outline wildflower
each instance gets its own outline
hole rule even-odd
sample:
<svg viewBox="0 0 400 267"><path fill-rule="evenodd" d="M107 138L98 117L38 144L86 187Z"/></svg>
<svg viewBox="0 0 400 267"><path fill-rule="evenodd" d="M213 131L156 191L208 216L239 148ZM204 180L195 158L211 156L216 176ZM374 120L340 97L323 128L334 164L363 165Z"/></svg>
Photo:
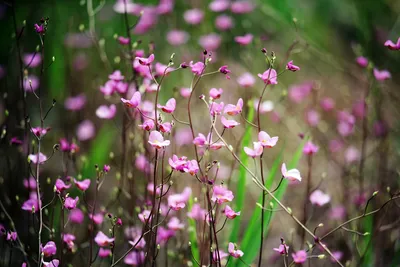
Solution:
<svg viewBox="0 0 400 267"><path fill-rule="evenodd" d="M44 247L41 247L41 251L44 255L45 257L49 257L55 255L57 251L57 250L55 242L51 241L48 241Z"/></svg>
<svg viewBox="0 0 400 267"><path fill-rule="evenodd" d="M124 45L128 45L130 43L130 39L126 37L120 36L119 36L117 40L118 40L119 44Z"/></svg>
<svg viewBox="0 0 400 267"><path fill-rule="evenodd" d="M93 215L90 212L89 214L89 218L97 225L99 225L103 223L104 217L103 213L97 213Z"/></svg>
<svg viewBox="0 0 400 267"><path fill-rule="evenodd" d="M217 29L221 31L225 31L230 29L233 28L234 24L231 16L225 15L220 15L216 18L215 23L215 25Z"/></svg>
<svg viewBox="0 0 400 267"><path fill-rule="evenodd" d="M185 225L182 223L180 221L177 217L172 217L167 224L168 228L175 231L184 229Z"/></svg>
<svg viewBox="0 0 400 267"><path fill-rule="evenodd" d="M225 66L221 66L219 69L219 72L223 74L225 74L227 79L230 79L230 76L228 74L232 72L229 70L227 65L223 65Z"/></svg>
<svg viewBox="0 0 400 267"><path fill-rule="evenodd" d="M159 148L165 147L170 145L170 141L168 140L164 140L164 138L160 132L156 131L152 131L150 134L148 143L149 142L151 146L155 147L157 149L161 149Z"/></svg>
<svg viewBox="0 0 400 267"><path fill-rule="evenodd" d="M41 266L46 267L58 267L59 265L59 261L58 259L54 259L49 262L45 262L43 259L42 263L43 265Z"/></svg>
<svg viewBox="0 0 400 267"><path fill-rule="evenodd" d="M339 251L333 251L332 253L333 257L331 257L330 256L331 262L336 263L336 260L339 260L340 261L343 256L343 252Z"/></svg>
<svg viewBox="0 0 400 267"><path fill-rule="evenodd" d="M68 209L68 210L75 209L78 201L79 199L79 197L77 197L74 199L70 197L67 197L64 202L64 207Z"/></svg>
<svg viewBox="0 0 400 267"><path fill-rule="evenodd" d="M70 185L66 185L63 180L59 179L57 179L55 183L55 185L57 193L61 193L65 190L70 188L72 186Z"/></svg>
<svg viewBox="0 0 400 267"><path fill-rule="evenodd" d="M99 231L96 236L94 240L97 244L98 246L102 247L107 246L113 243L115 239L116 238L110 238L107 236L101 231Z"/></svg>
<svg viewBox="0 0 400 267"><path fill-rule="evenodd" d="M195 25L199 24L203 19L204 17L204 12L199 9L191 9L184 12L184 19L188 24Z"/></svg>
<svg viewBox="0 0 400 267"><path fill-rule="evenodd" d="M10 144L20 145L23 144L23 141L19 139L17 138L19 137L12 137L10 140Z"/></svg>
<svg viewBox="0 0 400 267"><path fill-rule="evenodd" d="M78 95L73 97L69 97L65 100L64 105L64 106L67 110L76 111L83 109L86 103L86 97L84 94L80 94Z"/></svg>
<svg viewBox="0 0 400 267"><path fill-rule="evenodd" d="M199 133L197 137L194 138L193 143L194 144L199 147L202 147L207 144L207 140L205 136L201 133Z"/></svg>
<svg viewBox="0 0 400 267"><path fill-rule="evenodd" d="M36 189L36 180L32 177L27 178L29 179L24 179L23 182L23 184L25 188L33 190Z"/></svg>
<svg viewBox="0 0 400 267"><path fill-rule="evenodd" d="M110 165L104 165L103 167L103 171L106 173L110 171Z"/></svg>
<svg viewBox="0 0 400 267"><path fill-rule="evenodd" d="M82 190L80 191L85 191L89 188L91 183L90 179L84 179L83 181L79 181L75 179L74 178L74 182L78 189Z"/></svg>
<svg viewBox="0 0 400 267"><path fill-rule="evenodd" d="M247 34L243 36L237 36L234 38L237 43L241 45L245 46L251 43L253 39L253 35L251 34Z"/></svg>
<svg viewBox="0 0 400 267"><path fill-rule="evenodd" d="M289 88L289 92L288 95L290 100L295 103L299 103L306 99L307 97L311 92L313 88L314 84L313 82L307 81L301 84L297 85L293 85Z"/></svg>
<svg viewBox="0 0 400 267"><path fill-rule="evenodd" d="M199 169L199 168L198 164L196 160L191 160L189 161L188 161L186 166L184 167L184 171L187 173L191 174L193 176L198 173Z"/></svg>
<svg viewBox="0 0 400 267"><path fill-rule="evenodd" d="M315 190L315 191L311 193L309 198L311 203L316 205L318 206L322 206L330 202L331 197L327 194L324 193L320 190Z"/></svg>
<svg viewBox="0 0 400 267"><path fill-rule="evenodd" d="M285 255L287 254L289 250L289 246L288 246L285 244L280 244L278 248L273 248L273 250L281 254L281 255Z"/></svg>
<svg viewBox="0 0 400 267"><path fill-rule="evenodd" d="M262 74L258 74L258 78L259 77L265 82L263 83L270 84L278 84L277 79L277 74L275 70L273 69L268 69Z"/></svg>
<svg viewBox="0 0 400 267"><path fill-rule="evenodd" d="M167 42L171 45L175 46L179 46L185 44L189 39L189 35L187 32L180 30L172 30L167 33Z"/></svg>
<svg viewBox="0 0 400 267"><path fill-rule="evenodd" d="M74 241L77 238L72 234L67 233L63 235L63 242L65 242L70 250L73 250L75 246Z"/></svg>
<svg viewBox="0 0 400 267"><path fill-rule="evenodd" d="M32 133L38 137L44 136L48 131L50 131L51 128L50 127L44 128L38 127L34 127L32 128L31 129Z"/></svg>
<svg viewBox="0 0 400 267"><path fill-rule="evenodd" d="M44 25L43 24L39 25L38 24L34 24L34 28L37 33L42 35L43 34L44 34L46 30L45 29Z"/></svg>
<svg viewBox="0 0 400 267"><path fill-rule="evenodd" d="M193 64L193 61L191 61L189 66L191 67L191 71L196 75L202 75L205 68L205 64L202 62L200 62L200 61Z"/></svg>
<svg viewBox="0 0 400 267"><path fill-rule="evenodd" d="M6 240L11 241L15 241L17 238L17 232L8 232L7 235Z"/></svg>
<svg viewBox="0 0 400 267"><path fill-rule="evenodd" d="M335 103L333 99L328 97L326 97L322 99L320 103L322 109L327 112L333 110L335 106Z"/></svg>
<svg viewBox="0 0 400 267"><path fill-rule="evenodd" d="M271 148L275 146L279 138L280 137L274 136L276 137L270 137L269 134L264 131L260 131L258 135L258 140L264 148L265 147Z"/></svg>
<svg viewBox="0 0 400 267"><path fill-rule="evenodd" d="M375 68L373 70L374 77L379 81L383 81L391 78L391 75L389 71L385 70L379 70Z"/></svg>
<svg viewBox="0 0 400 267"><path fill-rule="evenodd" d="M173 98L172 98L168 100L165 106L163 106L159 104L156 106L166 113L173 113L176 107L176 100Z"/></svg>
<svg viewBox="0 0 400 267"><path fill-rule="evenodd" d="M39 154L32 154L28 155L28 157L29 161L33 163L34 164L43 164L46 160L47 162L47 156L40 152Z"/></svg>
<svg viewBox="0 0 400 267"><path fill-rule="evenodd" d="M250 1L246 0L238 0L240 1L236 1L232 2L231 7L231 9L232 13L239 14L244 14L252 12L254 8L254 6Z"/></svg>
<svg viewBox="0 0 400 267"><path fill-rule="evenodd" d="M141 65L150 66L152 62L153 62L155 57L154 58L154 54L152 54L147 58L142 57L138 57L134 58L137 59Z"/></svg>
<svg viewBox="0 0 400 267"><path fill-rule="evenodd" d="M284 162L281 167L281 172L283 177L291 181L296 181L301 182L302 179L299 170L295 169L293 169L287 170L286 165Z"/></svg>
<svg viewBox="0 0 400 267"><path fill-rule="evenodd" d="M185 98L189 98L191 94L192 90L189 88L181 88L180 91L180 95Z"/></svg>
<svg viewBox="0 0 400 267"><path fill-rule="evenodd" d="M297 66L293 64L293 60L292 60L288 62L286 66L286 69L290 71L295 72L301 69L300 68L300 67Z"/></svg>
<svg viewBox="0 0 400 267"><path fill-rule="evenodd" d="M39 201L37 200L37 196L34 198L30 198L24 202L21 208L22 210L31 211L33 213L35 213L39 208Z"/></svg>
<svg viewBox="0 0 400 267"><path fill-rule="evenodd" d="M23 86L25 92L31 92L36 91L39 87L40 82L38 77L34 75L30 75L26 78L24 78L22 86Z"/></svg>
<svg viewBox="0 0 400 267"><path fill-rule="evenodd" d="M223 92L223 89L221 88L215 89L217 88L212 88L209 92L210 97L215 100L215 99L219 99L221 96Z"/></svg>
<svg viewBox="0 0 400 267"><path fill-rule="evenodd" d="M111 80L118 82L124 80L125 77L121 74L121 71L117 70L115 71L107 77Z"/></svg>
<svg viewBox="0 0 400 267"><path fill-rule="evenodd" d="M359 160L361 156L359 150L355 147L353 146L351 146L347 148L345 152L345 159L347 163L352 163Z"/></svg>
<svg viewBox="0 0 400 267"><path fill-rule="evenodd" d="M41 55L40 53L28 53L23 56L23 61L25 66L32 68L40 66L42 60Z"/></svg>
<svg viewBox="0 0 400 267"><path fill-rule="evenodd" d="M224 128L235 128L233 127L237 126L241 124L239 123L234 120L229 120L224 117L223 115L221 118L221 123L223 124Z"/></svg>
<svg viewBox="0 0 400 267"><path fill-rule="evenodd" d="M235 212L229 205L226 205L224 210L224 214L225 214L227 218L232 219L237 218L235 217L240 216L240 210L239 212Z"/></svg>
<svg viewBox="0 0 400 267"><path fill-rule="evenodd" d="M114 118L114 117L116 113L116 106L113 104L109 106L109 107L105 105L102 105L97 108L96 113L97 117L101 118L102 119L110 119Z"/></svg>
<svg viewBox="0 0 400 267"><path fill-rule="evenodd" d="M224 103L222 102L220 103L212 102L210 106L210 115L213 116L220 115L224 107Z"/></svg>
<svg viewBox="0 0 400 267"><path fill-rule="evenodd" d="M144 130L149 131L153 129L155 125L154 121L152 119L148 119L144 121L143 124L139 125L138 126Z"/></svg>
<svg viewBox="0 0 400 267"><path fill-rule="evenodd" d="M388 40L384 43L384 47L385 45L388 49L393 50L400 50L400 37L399 37L396 44L391 41L392 40Z"/></svg>
<svg viewBox="0 0 400 267"><path fill-rule="evenodd" d="M310 141L308 141L305 145L303 149L303 153L307 155L312 155L318 152L319 148L319 147L314 144Z"/></svg>
<svg viewBox="0 0 400 267"><path fill-rule="evenodd" d="M224 11L228 9L230 5L230 1L228 0L213 0L208 6L211 11L216 12L220 12Z"/></svg>
<svg viewBox="0 0 400 267"><path fill-rule="evenodd" d="M106 258L112 255L110 254L112 253L110 249L105 249L101 247L99 250L99 253L98 254L100 258Z"/></svg>
<svg viewBox="0 0 400 267"><path fill-rule="evenodd" d="M299 250L301 251L297 251L297 252L292 254L293 260L296 263L305 263L307 259L307 252L304 250Z"/></svg>
<svg viewBox="0 0 400 267"><path fill-rule="evenodd" d="M230 104L226 105L224 109L224 113L225 113L231 116L239 114L242 112L243 104L243 99L241 98L240 97L236 105Z"/></svg>
<svg viewBox="0 0 400 267"><path fill-rule="evenodd" d="M233 200L234 196L232 192L223 186L221 185L219 186L214 186L213 188L213 192L211 200L214 202L216 202L219 204L221 204L225 202L229 202Z"/></svg>
<svg viewBox="0 0 400 267"><path fill-rule="evenodd" d="M367 58L362 56L356 58L356 63L362 68L366 68L368 66L368 62L369 63Z"/></svg>
<svg viewBox="0 0 400 267"><path fill-rule="evenodd" d="M87 141L93 138L95 134L95 127L92 121L88 120L85 120L79 124L77 129L76 132L76 133L78 140L83 141Z"/></svg>
<svg viewBox="0 0 400 267"><path fill-rule="evenodd" d="M259 142L253 142L253 149L246 147L244 147L244 150L247 155L254 158L260 156L263 152L263 147L261 143Z"/></svg>
<svg viewBox="0 0 400 267"><path fill-rule="evenodd" d="M169 196L168 199L168 204L169 208L173 209L173 210L177 211L185 207L188 200L192 192L190 188L188 187L187 186L181 194L174 194Z"/></svg>
<svg viewBox="0 0 400 267"><path fill-rule="evenodd" d="M236 248L236 245L234 243L230 242L228 246L228 251L231 256L235 258L239 258L243 256L244 255L243 251L240 250Z"/></svg>
<svg viewBox="0 0 400 267"><path fill-rule="evenodd" d="M141 266L145 261L145 253L142 251L137 251L139 252L133 251L132 250L124 259L124 263L128 265L135 266Z"/></svg>
<svg viewBox="0 0 400 267"><path fill-rule="evenodd" d="M172 158L169 158L169 163L172 169L178 171L184 172L184 169L187 164L187 157L179 157L175 155L174 154Z"/></svg>
<svg viewBox="0 0 400 267"><path fill-rule="evenodd" d="M211 34L204 35L199 38L199 43L202 48L208 51L216 51L219 47L221 43L222 39L221 36L215 33L209 33Z"/></svg>
<svg viewBox="0 0 400 267"><path fill-rule="evenodd" d="M145 238L141 238L141 236L139 233L134 239L133 241L129 241L129 244L139 249L142 248L142 249L145 248L146 243Z"/></svg>
<svg viewBox="0 0 400 267"><path fill-rule="evenodd" d="M238 77L237 81L241 87L247 88L252 87L255 83L255 79L253 75L247 72L243 74Z"/></svg>
<svg viewBox="0 0 400 267"><path fill-rule="evenodd" d="M69 213L69 221L73 222L71 223L82 224L84 220L84 214L80 209L76 208L74 209L72 209Z"/></svg>
<svg viewBox="0 0 400 267"><path fill-rule="evenodd" d="M207 211L201 208L200 204L196 203L197 204L193 204L191 211L187 213L187 216L195 220L204 220L207 213Z"/></svg>
<svg viewBox="0 0 400 267"><path fill-rule="evenodd" d="M141 101L141 95L139 91L135 92L130 100L129 100L122 98L121 97L121 101L125 104L126 107L131 108L135 108L140 105Z"/></svg>

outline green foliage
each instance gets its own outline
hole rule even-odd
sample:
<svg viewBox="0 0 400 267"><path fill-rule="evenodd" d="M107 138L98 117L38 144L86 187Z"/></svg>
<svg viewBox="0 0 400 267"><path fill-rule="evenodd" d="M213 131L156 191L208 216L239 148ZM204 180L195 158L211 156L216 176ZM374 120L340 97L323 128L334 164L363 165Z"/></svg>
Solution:
<svg viewBox="0 0 400 267"><path fill-rule="evenodd" d="M189 230L189 239L191 243L191 247L190 247L192 255L198 262L200 258L200 254L198 246L197 237L196 221L193 219L188 217L189 227L188 232ZM189 199L188 206L188 210L191 210L193 206L194 202L193 197L190 197Z"/></svg>

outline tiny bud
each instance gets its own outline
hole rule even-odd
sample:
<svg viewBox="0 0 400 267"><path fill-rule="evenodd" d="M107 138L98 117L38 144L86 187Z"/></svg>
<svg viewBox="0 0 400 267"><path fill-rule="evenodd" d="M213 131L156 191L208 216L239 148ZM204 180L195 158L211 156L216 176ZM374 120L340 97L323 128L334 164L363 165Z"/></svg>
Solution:
<svg viewBox="0 0 400 267"><path fill-rule="evenodd" d="M267 53L267 49L265 48L263 48L261 49L262 53L266 54Z"/></svg>
<svg viewBox="0 0 400 267"><path fill-rule="evenodd" d="M157 244L157 250L160 250L160 244Z"/></svg>
<svg viewBox="0 0 400 267"><path fill-rule="evenodd" d="M364 235L365 236L367 236L371 234L369 232L365 232Z"/></svg>
<svg viewBox="0 0 400 267"><path fill-rule="evenodd" d="M389 185L386 189L387 192L390 192L391 187L390 189Z"/></svg>
<svg viewBox="0 0 400 267"><path fill-rule="evenodd" d="M188 245L190 248L192 244L189 240Z"/></svg>
<svg viewBox="0 0 400 267"><path fill-rule="evenodd" d="M52 59L53 63L55 60L55 56L53 56Z"/></svg>
<svg viewBox="0 0 400 267"><path fill-rule="evenodd" d="M233 150L233 146L231 145L229 145L228 148L232 153Z"/></svg>
<svg viewBox="0 0 400 267"><path fill-rule="evenodd" d="M203 54L206 55L208 54L207 50L203 50Z"/></svg>
<svg viewBox="0 0 400 267"><path fill-rule="evenodd" d="M173 181L171 179L169 182L170 187L171 186L173 185Z"/></svg>
<svg viewBox="0 0 400 267"><path fill-rule="evenodd" d="M79 27L79 31L81 31L81 32L85 30L85 28L84 24L80 24Z"/></svg>
<svg viewBox="0 0 400 267"><path fill-rule="evenodd" d="M287 210L290 215L292 215L292 211L290 207L287 207Z"/></svg>
<svg viewBox="0 0 400 267"><path fill-rule="evenodd" d="M193 201L196 202L198 202L198 198L196 197L194 197Z"/></svg>
<svg viewBox="0 0 400 267"><path fill-rule="evenodd" d="M188 66L185 62L184 62L180 64L180 67L184 69L189 67Z"/></svg>
<svg viewBox="0 0 400 267"><path fill-rule="evenodd" d="M318 254L318 259L324 259L326 256L324 254L320 254L319 256Z"/></svg>
<svg viewBox="0 0 400 267"><path fill-rule="evenodd" d="M324 225L325 224L321 223L317 226L319 227L323 227Z"/></svg>
<svg viewBox="0 0 400 267"><path fill-rule="evenodd" d="M53 151L58 151L60 147L60 145L59 144L55 144L53 147Z"/></svg>
<svg viewBox="0 0 400 267"><path fill-rule="evenodd" d="M373 192L372 197L373 195L373 197L377 195L379 191L374 191L376 192Z"/></svg>
<svg viewBox="0 0 400 267"><path fill-rule="evenodd" d="M274 203L273 202L269 202L269 205L272 209L274 207Z"/></svg>
<svg viewBox="0 0 400 267"><path fill-rule="evenodd" d="M22 26L26 26L26 20L23 20L22 24L24 25Z"/></svg>
<svg viewBox="0 0 400 267"><path fill-rule="evenodd" d="M262 210L263 208L262 204L261 204L257 202L256 205L259 206Z"/></svg>

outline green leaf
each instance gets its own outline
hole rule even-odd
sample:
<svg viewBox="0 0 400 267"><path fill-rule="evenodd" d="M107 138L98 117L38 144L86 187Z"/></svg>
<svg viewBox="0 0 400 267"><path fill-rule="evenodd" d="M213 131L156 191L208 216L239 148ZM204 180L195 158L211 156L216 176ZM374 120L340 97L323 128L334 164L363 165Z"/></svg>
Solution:
<svg viewBox="0 0 400 267"><path fill-rule="evenodd" d="M374 253L373 251L374 247L373 243L372 234L368 234L370 235L359 237L361 242L360 246L362 255L363 255L361 259L362 266L373 266L374 260ZM366 232L373 233L374 229L373 226L374 217L372 216L367 216L369 217L364 218L363 223L364 228L364 232Z"/></svg>
<svg viewBox="0 0 400 267"><path fill-rule="evenodd" d="M245 168L241 166L239 170L239 173L237 185L237 189L235 197L235 210L242 210L244 203L246 191L246 180L247 172ZM239 215L233 222L233 226L232 231L230 237L230 242L236 242L238 238L239 230L240 228L241 218ZM252 127L247 127L242 141L241 148L246 146L250 148L252 140ZM249 111L247 115L247 120L251 122L254 118L255 111L252 107L252 103L249 103ZM240 159L247 167L249 158L243 149L240 154Z"/></svg>
<svg viewBox="0 0 400 267"><path fill-rule="evenodd" d="M194 219L190 218L188 218L189 224L189 230L188 228L189 234L189 239L191 243L191 252L194 258L198 261L200 260L200 255L197 240L197 235L196 222ZM191 210L194 204L193 197L190 197L189 199L188 206L188 210Z"/></svg>

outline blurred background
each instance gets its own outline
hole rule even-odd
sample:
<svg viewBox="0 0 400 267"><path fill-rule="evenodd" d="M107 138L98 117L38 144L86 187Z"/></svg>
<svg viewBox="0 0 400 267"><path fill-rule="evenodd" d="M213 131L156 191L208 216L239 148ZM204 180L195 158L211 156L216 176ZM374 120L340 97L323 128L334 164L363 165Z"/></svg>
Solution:
<svg viewBox="0 0 400 267"><path fill-rule="evenodd" d="M40 125L38 101L29 86L40 88L45 111L56 101L45 122L45 127L52 127L43 140L43 149L48 156L52 154L53 146L63 138L80 147L75 153L56 153L42 169L44 199L48 202L52 199L52 186L57 178L69 176L95 178L94 164L112 166L101 195L103 205L116 194L118 181L134 180L140 195L147 180L137 167L137 159L146 149L137 137L142 133L132 124L124 137L124 108L117 95L105 96L101 90L114 70L119 70L128 78L133 65L127 59L127 47L118 37L127 37L126 20L132 25L130 32L135 52L142 49L146 55L154 53L157 61L167 66L172 54L175 68L181 63L201 60L205 49L211 54L210 72L226 64L232 72L227 80L222 74L206 76L199 84L192 105L195 132L207 134L210 125L205 104L197 97L213 88L223 88L221 102L235 104L240 97L245 100L243 116L247 117L261 93L264 84L256 75L265 71L268 66L261 49L276 55L275 67L279 73L290 59L302 69L295 73L286 72L278 77L278 84L268 89L263 99L262 128L272 136L279 136L279 145L263 154L266 173L271 173L274 159L289 163L306 136L320 148L313 158L311 188L321 190L331 196L330 203L321 207L312 206L305 199L305 184L289 185L282 199L300 218L305 204L309 206L307 226L311 229L323 222L325 232L345 220L362 214L366 201L375 190L380 192L369 208L378 209L390 196L398 191L399 181L398 169L400 142L398 134L400 66L400 53L384 46L386 39L395 42L400 35L400 0L256 0L252 1L148 0L129 2L126 17L124 0L83 0L65 1L43 0L2 1L0 5L1 35L0 50L0 121L2 129L0 157L1 187L0 197L29 251L37 243L28 240L34 235L35 218L20 208L30 193L22 181L30 176L26 166L27 148L10 141L14 136L23 141L24 114L28 115L32 127ZM332 250L340 252L342 263L349 262L350 266L400 266L398 206L394 201L388 208L351 226L361 232L371 232L370 236L360 237L346 231L339 231L326 240ZM279 246L281 236L296 250L300 249L301 234L287 214L276 211L264 245L264 264L284 265L272 248ZM190 70L179 70L168 75L162 85L159 98L162 105L173 96L177 101L176 117L187 122L187 101L181 94L183 88L189 88L193 77ZM260 194L260 189L245 175L245 188L240 227L236 241L240 244L251 217L258 223L261 218L252 216ZM218 177L236 194L242 172L227 150L218 150L214 156L222 163ZM194 156L187 125L176 123L170 138L173 144L167 154ZM226 132L225 137L240 155L245 141L250 147L258 135L241 119L241 126ZM34 31L34 25L48 16L49 22L45 35L44 58L41 58L39 35ZM99 105L117 105L117 115L111 120L100 119L95 113ZM173 190L180 193L186 185L195 188L196 180L183 175L175 178ZM309 169L308 157L304 154L296 166L305 177ZM391 79L380 81L373 74L372 68L390 71ZM133 204L126 198L112 208L115 213L119 206L132 211L141 200ZM128 96L135 89L148 92L150 85L139 80L139 84L129 85ZM0 253L6 265L8 255L7 242L2 239ZM311 266L333 266L331 259L313 262ZM2 211L0 221L7 229L10 223ZM79 257L69 256L72 266L80 266ZM26 104L22 100L20 90L22 76ZM248 42L236 39L247 34L253 35ZM251 170L256 170L253 159L246 161ZM279 170L273 181L273 189L279 182ZM230 231L226 231L221 239L229 241ZM18 50L24 65L21 75ZM120 138L128 139L125 151ZM30 137L30 147L35 150L34 138ZM359 190L361 175L364 182L363 190ZM358 62L359 57L365 57L367 64ZM85 236L86 230L73 229L79 233ZM154 100L150 93L145 100ZM45 69L41 76L41 61ZM121 159L124 152L127 159Z"/></svg>

